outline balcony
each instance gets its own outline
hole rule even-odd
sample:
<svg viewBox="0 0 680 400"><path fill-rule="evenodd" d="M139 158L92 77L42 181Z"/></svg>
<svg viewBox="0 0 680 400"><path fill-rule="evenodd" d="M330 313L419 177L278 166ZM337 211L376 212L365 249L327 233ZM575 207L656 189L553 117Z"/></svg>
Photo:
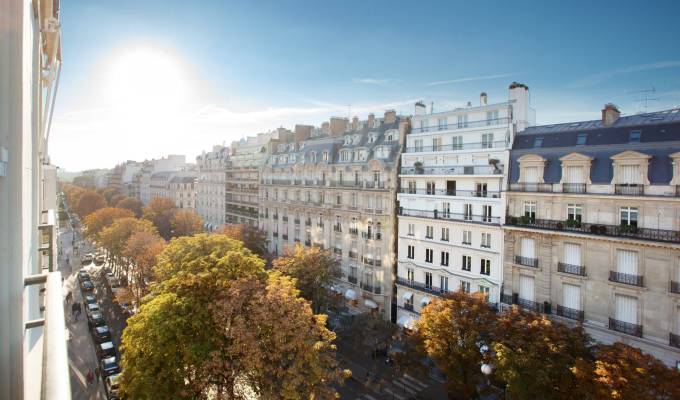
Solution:
<svg viewBox="0 0 680 400"><path fill-rule="evenodd" d="M435 132L440 131L449 130L466 129L480 127L492 127L502 125L506 125L511 122L509 118L505 117L503 118L498 118L464 122L447 124L417 128L412 128L411 133Z"/></svg>
<svg viewBox="0 0 680 400"><path fill-rule="evenodd" d="M386 185L384 181L365 181L364 187L368 189L385 189Z"/></svg>
<svg viewBox="0 0 680 400"><path fill-rule="evenodd" d="M517 255L515 255L514 260L515 263L518 264L535 268L538 268L538 259L534 258L530 258Z"/></svg>
<svg viewBox="0 0 680 400"><path fill-rule="evenodd" d="M406 310L412 312L414 312L414 307L412 303L404 303L402 307Z"/></svg>
<svg viewBox="0 0 680 400"><path fill-rule="evenodd" d="M516 303L517 305L526 310L539 313L544 313L545 311L545 307L543 303L541 303L529 300L523 299L518 297Z"/></svg>
<svg viewBox="0 0 680 400"><path fill-rule="evenodd" d="M456 190L449 190L439 189L431 190L419 188L420 189L406 188L401 188L398 193L405 194L411 194L424 195L439 196L462 197L492 198L500 198L500 192L495 191Z"/></svg>
<svg viewBox="0 0 680 400"><path fill-rule="evenodd" d="M548 183L510 183L510 191L529 192L540 192L551 193L555 191L552 184Z"/></svg>
<svg viewBox="0 0 680 400"><path fill-rule="evenodd" d="M615 184L615 194L619 195L636 196L644 196L644 185L638 184Z"/></svg>
<svg viewBox="0 0 680 400"><path fill-rule="evenodd" d="M278 238L278 232L273 232L272 235L274 238Z"/></svg>
<svg viewBox="0 0 680 400"><path fill-rule="evenodd" d="M566 273L571 274L582 276L586 276L585 266L580 266L568 264L562 262L558 262L558 272Z"/></svg>
<svg viewBox="0 0 680 400"><path fill-rule="evenodd" d="M289 220L289 218L287 216L283 216L282 219L283 222L288 222Z"/></svg>
<svg viewBox="0 0 680 400"><path fill-rule="evenodd" d="M443 289L438 288L428 285L414 281L399 277L397 277L397 284L416 290L427 293L437 296L442 296L449 292Z"/></svg>
<svg viewBox="0 0 680 400"><path fill-rule="evenodd" d="M365 291L372 293L380 294L380 287L378 286L374 286L371 284L369 284L362 282L360 284L361 289L362 289Z"/></svg>
<svg viewBox="0 0 680 400"><path fill-rule="evenodd" d="M625 237L635 239L676 243L680 243L680 231L676 231L644 228L628 225L615 225L595 224L576 221L563 221L557 220L535 219L527 217L515 217L511 216L507 218L506 224L512 226L516 226L548 230L570 232L617 237Z"/></svg>
<svg viewBox="0 0 680 400"><path fill-rule="evenodd" d="M305 226L310 226L312 225L312 221L309 219L308 218L305 222Z"/></svg>
<svg viewBox="0 0 680 400"><path fill-rule="evenodd" d="M355 276L348 276L347 280L349 280L347 281L353 284L357 284L357 277Z"/></svg>
<svg viewBox="0 0 680 400"><path fill-rule="evenodd" d="M643 333L643 329L642 325L639 325L622 321L617 320L613 318L609 318L609 322L608 325L609 329L615 331L634 336L642 337Z"/></svg>
<svg viewBox="0 0 680 400"><path fill-rule="evenodd" d="M493 142L460 143L452 143L433 146L422 146L406 147L406 153L430 152L453 151L481 149L504 149L508 144L504 141L497 141Z"/></svg>
<svg viewBox="0 0 680 400"><path fill-rule="evenodd" d="M357 252L351 251L349 253L349 258L353 259L357 259L358 257L358 256Z"/></svg>
<svg viewBox="0 0 680 400"><path fill-rule="evenodd" d="M299 225L300 223L300 219L296 219L298 218L294 219L294 223L295 225Z"/></svg>
<svg viewBox="0 0 680 400"><path fill-rule="evenodd" d="M283 234L282 237L283 240L288 240L288 236L287 234Z"/></svg>
<svg viewBox="0 0 680 400"><path fill-rule="evenodd" d="M643 287L643 276L627 274L614 271L610 271L609 276L609 281L614 282L621 283L629 285Z"/></svg>
<svg viewBox="0 0 680 400"><path fill-rule="evenodd" d="M486 215L481 215L463 214L446 212L435 210L433 211L417 210L399 208L399 215L442 220L452 220L466 222L473 222L493 224L500 224L500 217L493 217Z"/></svg>
<svg viewBox="0 0 680 400"><path fill-rule="evenodd" d="M349 228L349 233L353 236L355 237L358 236L358 228Z"/></svg>
<svg viewBox="0 0 680 400"><path fill-rule="evenodd" d="M669 346L673 347L680 348L680 335L676 334L675 334L671 332L669 335Z"/></svg>
<svg viewBox="0 0 680 400"><path fill-rule="evenodd" d="M556 310L557 315L563 317L579 321L584 321L584 311L561 306L562 305L557 305Z"/></svg>
<svg viewBox="0 0 680 400"><path fill-rule="evenodd" d="M400 171L401 175L503 175L503 165L496 166L490 165L453 166L427 167L402 167Z"/></svg>
<svg viewBox="0 0 680 400"><path fill-rule="evenodd" d="M304 244L306 245L304 246L311 247L311 241L309 240L305 240Z"/></svg>
<svg viewBox="0 0 680 400"><path fill-rule="evenodd" d="M562 192L567 193L586 193L587 189L586 184L582 183L563 183L562 186Z"/></svg>
<svg viewBox="0 0 680 400"><path fill-rule="evenodd" d="M342 255L342 248L340 248L334 247L333 249L333 253L338 255Z"/></svg>
<svg viewBox="0 0 680 400"><path fill-rule="evenodd" d="M673 293L680 294L680 282L672 281L670 283L670 292Z"/></svg>
<svg viewBox="0 0 680 400"><path fill-rule="evenodd" d="M333 229L335 233L336 232L341 233L342 231L342 226L338 224L334 224L336 225L333 225Z"/></svg>

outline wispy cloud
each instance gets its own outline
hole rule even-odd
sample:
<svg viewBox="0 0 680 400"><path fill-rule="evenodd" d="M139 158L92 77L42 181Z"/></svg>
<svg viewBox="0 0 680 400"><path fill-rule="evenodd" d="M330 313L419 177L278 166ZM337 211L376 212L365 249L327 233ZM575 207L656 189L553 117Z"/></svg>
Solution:
<svg viewBox="0 0 680 400"><path fill-rule="evenodd" d="M390 84L395 82L395 80L393 79L385 79L365 78L353 78L353 83L372 85L381 86L386 86Z"/></svg>
<svg viewBox="0 0 680 400"><path fill-rule="evenodd" d="M593 86L618 76L632 73L671 68L676 68L680 67L680 60L672 60L668 61L662 61L651 63L635 65L617 69L602 72L590 75L572 82L568 86L572 88L580 88Z"/></svg>
<svg viewBox="0 0 680 400"><path fill-rule="evenodd" d="M501 74L498 74L482 76L468 77L449 80L441 81L436 81L427 83L426 86L434 86L452 84L466 82L485 80L489 80L494 79L507 77L513 75L509 73L505 73Z"/></svg>

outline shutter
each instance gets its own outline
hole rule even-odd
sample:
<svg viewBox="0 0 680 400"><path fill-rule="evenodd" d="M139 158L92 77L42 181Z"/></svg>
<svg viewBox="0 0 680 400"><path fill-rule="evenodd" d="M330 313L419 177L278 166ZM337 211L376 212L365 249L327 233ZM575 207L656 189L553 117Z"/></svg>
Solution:
<svg viewBox="0 0 680 400"><path fill-rule="evenodd" d="M524 170L525 173L524 180L525 183L538 183L539 179L538 174L538 167L525 167Z"/></svg>
<svg viewBox="0 0 680 400"><path fill-rule="evenodd" d="M577 266L582 266L581 257L581 246L578 244L568 243L564 243L564 260L565 264Z"/></svg>
<svg viewBox="0 0 680 400"><path fill-rule="evenodd" d="M572 309L577 310L581 310L580 286L573 285L569 284L563 284L563 306Z"/></svg>
<svg viewBox="0 0 680 400"><path fill-rule="evenodd" d="M637 315L637 299L633 297L621 295L616 295L615 302L616 300L616 312L615 317L617 320L633 324L638 324Z"/></svg>
<svg viewBox="0 0 680 400"><path fill-rule="evenodd" d="M631 275L638 275L638 256L637 252L633 251L625 250L617 250L617 272L626 274Z"/></svg>
<svg viewBox="0 0 680 400"><path fill-rule="evenodd" d="M583 167L579 166L567 166L566 169L566 183L570 183L579 184L584 183L583 176Z"/></svg>
<svg viewBox="0 0 680 400"><path fill-rule="evenodd" d="M519 298L530 301L534 301L534 278L530 276L520 275L520 287Z"/></svg>
<svg viewBox="0 0 680 400"><path fill-rule="evenodd" d="M522 257L534 259L535 258L535 244L534 239L528 238L522 238L521 251Z"/></svg>
<svg viewBox="0 0 680 400"><path fill-rule="evenodd" d="M620 165L621 171L620 176L621 180L620 183L625 184L638 184L642 183L640 172L639 165Z"/></svg>

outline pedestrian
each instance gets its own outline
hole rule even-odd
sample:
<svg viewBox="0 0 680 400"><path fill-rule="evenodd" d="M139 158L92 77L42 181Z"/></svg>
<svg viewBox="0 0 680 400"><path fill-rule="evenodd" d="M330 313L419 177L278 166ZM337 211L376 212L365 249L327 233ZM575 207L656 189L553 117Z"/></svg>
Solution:
<svg viewBox="0 0 680 400"><path fill-rule="evenodd" d="M91 369L87 372L86 378L88 385L92 384L94 379L93 373Z"/></svg>
<svg viewBox="0 0 680 400"><path fill-rule="evenodd" d="M72 298L72 292L68 292L66 296L66 301L68 305L71 302Z"/></svg>
<svg viewBox="0 0 680 400"><path fill-rule="evenodd" d="M96 381L99 382L100 377L101 373L100 368L98 367L96 367L95 370Z"/></svg>
<svg viewBox="0 0 680 400"><path fill-rule="evenodd" d="M71 312L71 316L73 316L74 315L76 311L77 305L75 302L73 305L72 303Z"/></svg>

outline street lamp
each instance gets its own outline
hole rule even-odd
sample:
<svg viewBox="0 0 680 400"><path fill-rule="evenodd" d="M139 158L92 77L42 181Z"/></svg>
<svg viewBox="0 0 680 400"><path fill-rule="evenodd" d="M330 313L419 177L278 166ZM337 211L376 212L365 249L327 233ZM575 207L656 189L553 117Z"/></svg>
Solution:
<svg viewBox="0 0 680 400"><path fill-rule="evenodd" d="M484 363L481 366L481 371L485 376L487 380L487 384L489 380L489 377L491 374L493 370L492 366L490 364Z"/></svg>

